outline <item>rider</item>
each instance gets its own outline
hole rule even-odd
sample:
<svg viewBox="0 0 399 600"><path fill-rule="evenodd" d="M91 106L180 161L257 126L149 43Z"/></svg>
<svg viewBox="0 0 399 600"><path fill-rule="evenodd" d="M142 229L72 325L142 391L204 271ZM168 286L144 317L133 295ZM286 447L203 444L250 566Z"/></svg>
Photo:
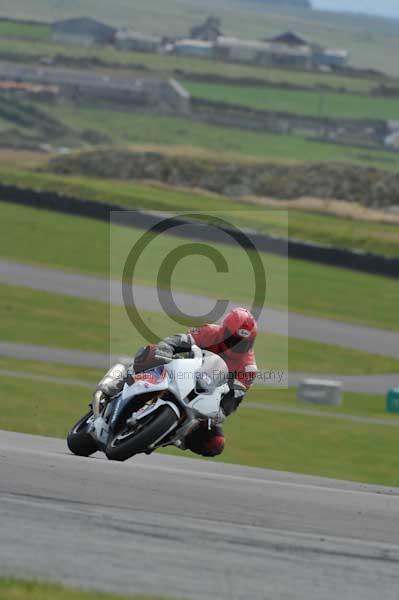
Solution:
<svg viewBox="0 0 399 600"><path fill-rule="evenodd" d="M171 335L157 344L150 344L140 349L135 356L133 365L127 367L122 364L115 365L98 384L93 397L93 413L99 414L110 397L121 391L125 382L133 382L134 374L170 362L176 354L190 351L193 344L220 355L226 363L230 374L229 391L223 398L221 404L221 421L237 409L256 376L257 369L253 347L257 333L257 324L252 314L246 308L235 308L228 313L221 325L207 324L192 329L186 334ZM206 423L188 435L185 440L185 447L202 456L215 456L223 452L225 440L221 424L213 425L210 430Z"/></svg>

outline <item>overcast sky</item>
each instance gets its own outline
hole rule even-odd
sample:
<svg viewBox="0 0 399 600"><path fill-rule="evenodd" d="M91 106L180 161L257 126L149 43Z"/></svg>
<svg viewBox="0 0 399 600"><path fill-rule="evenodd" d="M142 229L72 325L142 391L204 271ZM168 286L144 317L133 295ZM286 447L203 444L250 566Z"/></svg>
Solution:
<svg viewBox="0 0 399 600"><path fill-rule="evenodd" d="M316 8L337 10L341 11L364 12L372 14L381 14L387 16L391 16L399 18L399 0L380 0L376 2L375 0L312 0L313 4Z"/></svg>

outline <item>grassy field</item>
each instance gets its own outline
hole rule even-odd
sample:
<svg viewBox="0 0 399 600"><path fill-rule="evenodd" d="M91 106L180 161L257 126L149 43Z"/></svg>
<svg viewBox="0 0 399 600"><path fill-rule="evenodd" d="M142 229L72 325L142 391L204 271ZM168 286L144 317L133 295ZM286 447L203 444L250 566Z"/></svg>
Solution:
<svg viewBox="0 0 399 600"><path fill-rule="evenodd" d="M4 36L12 38L24 38L33 41L48 41L50 37L50 26L44 23L28 23L24 22L1 20L0 18L0 36Z"/></svg>
<svg viewBox="0 0 399 600"><path fill-rule="evenodd" d="M15 170L14 166L2 166L0 168L0 183L25 187L37 190L53 191L69 196L113 204L132 209L171 211L199 210L204 213L215 211L235 225L247 227L263 233L330 244L345 248L352 248L394 256L399 256L399 226L395 223L369 222L294 209L284 210L262 208L259 204L250 204L246 201L234 200L200 191L180 189L158 184L139 183L131 181L109 180L80 176L63 176L47 173Z"/></svg>
<svg viewBox="0 0 399 600"><path fill-rule="evenodd" d="M93 0L80 0L78 9L75 5L54 3L50 0L36 0L34 6L27 6L25 0L15 0L4 5L2 9L3 16L49 20L49 21L83 14L92 15L120 26L130 26L135 30L162 35L167 32L171 35L185 36L192 25L197 24L210 14L222 17L224 34L258 39L288 30L294 30L308 37L313 41L332 47L342 47L350 50L352 64L381 69L398 73L396 57L398 53L397 27L394 21L357 15L345 15L319 11L287 10L280 8L264 8L260 4L232 3L227 0L203 0L200 4L194 0L170 0L163 2L156 0L148 0L144 5L137 0L128 3L124 0L116 0L111 6L106 3L99 4Z"/></svg>
<svg viewBox="0 0 399 600"><path fill-rule="evenodd" d="M20 360L3 356L0 356L0 370L13 371L20 371L24 373L30 373L39 376L46 376L64 379L71 379L93 385L102 378L104 371L100 369L59 364L30 360Z"/></svg>
<svg viewBox="0 0 399 600"><path fill-rule="evenodd" d="M353 94L340 94L328 92L295 91L269 88L201 83L183 80L182 82L188 91L196 98L241 105L250 108L262 110L270 110L318 117L368 119L378 119L383 120L399 118L399 104L396 98L389 99L364 96Z"/></svg>
<svg viewBox="0 0 399 600"><path fill-rule="evenodd" d="M41 583L34 581L21 581L9 578L9 579L2 578L0 581L0 600L53 600L56 598L58 600L162 600L158 597L151 596L119 596L95 592L85 591L62 586L62 585Z"/></svg>
<svg viewBox="0 0 399 600"><path fill-rule="evenodd" d="M131 323L122 307L113 306L110 312L105 304L98 302L32 290L28 288L0 285L0 291L2 296L0 337L2 341L36 344L57 347L122 355L133 355L138 347L148 342ZM378 374L399 372L399 361L391 358L367 354L368 353L323 344L275 335L261 333L255 346L259 369L293 371L316 373L351 374ZM165 315L140 310L140 315L145 322L157 335L161 339L172 333L184 330L184 327ZM5 368L0 359L0 369ZM75 378L79 378L79 373L75 373ZM29 372L29 364L25 369Z"/></svg>
<svg viewBox="0 0 399 600"><path fill-rule="evenodd" d="M244 407L226 423L227 446L225 451L218 461L298 472L393 486L399 485L396 460L397 434L396 427L340 420L329 417L316 417L307 415L276 412ZM87 389L78 387L74 388L53 384L32 387L27 395L27 382L8 377L1 377L1 384L6 398L13 399L2 405L2 427L9 430L64 438L68 430L86 408L88 401ZM379 415L383 414L384 398L345 394L345 403L358 414L369 415ZM280 406L292 405L292 392L288 391L286 397L267 392L267 401ZM264 390L252 390L249 399L262 402L266 399ZM338 413L342 414L342 408L330 409ZM390 420L398 417L386 415ZM170 449L173 454L178 452Z"/></svg>
<svg viewBox="0 0 399 600"><path fill-rule="evenodd" d="M225 462L236 463L343 479L394 486L399 485L396 453L398 432L392 427L346 421L338 421L323 417L313 417L269 412L265 413L260 410L242 410L227 423L226 428L227 441L226 450L221 459Z"/></svg>
<svg viewBox="0 0 399 600"><path fill-rule="evenodd" d="M361 149L349 146L343 146L314 141L293 135L281 135L264 132L255 132L195 122L188 119L120 111L110 111L106 109L78 106L66 102L48 108L49 114L73 129L82 130L90 129L107 135L115 144L158 144L179 147L191 146L225 154L232 154L274 160L297 161L299 156L302 161L342 161L396 170L398 163L397 153L368 149Z"/></svg>
<svg viewBox="0 0 399 600"><path fill-rule="evenodd" d="M396 281L380 277L290 259L288 262L280 257L262 254L268 281L267 305L283 308L287 306L287 276L289 287L289 308L293 311L384 328L399 330L399 321L396 309L399 299L399 287ZM108 276L110 231L107 223L2 203L0 226L0 256L15 260L86 273ZM247 260L239 249L217 246L228 261L229 274L217 274L203 257L194 257L180 262L175 271L173 279L174 288L194 293L204 293L214 297L228 297L239 301L252 300L253 284L249 281ZM138 264L137 281L146 284L155 285L161 257L181 244L178 238L166 235L153 241ZM142 235L141 231L121 227L112 229L115 242L112 254L116 262L115 273L119 270L133 244ZM197 269L196 278L192 277L193 269ZM317 294L314 293L314 282L317 282ZM244 290L241 284L242 280L247 282Z"/></svg>

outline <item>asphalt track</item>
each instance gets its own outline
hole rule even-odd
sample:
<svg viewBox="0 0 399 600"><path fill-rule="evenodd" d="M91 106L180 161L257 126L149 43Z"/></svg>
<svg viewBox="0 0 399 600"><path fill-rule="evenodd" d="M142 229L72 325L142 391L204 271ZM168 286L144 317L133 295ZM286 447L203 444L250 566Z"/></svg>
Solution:
<svg viewBox="0 0 399 600"><path fill-rule="evenodd" d="M350 348L392 357L399 358L399 333L314 317L308 317L298 314L264 308L259 319L259 327L261 331ZM97 277L67 273L57 270L0 260L0 282L15 285L88 299L91 299L123 305L122 292L120 283ZM204 296L174 292L174 299L179 308L187 314L194 315L204 314L214 308L215 300ZM134 285L135 301L138 307L149 311L163 312L159 297L163 293L153 288L138 285ZM230 307L238 305L230 302Z"/></svg>
<svg viewBox="0 0 399 600"><path fill-rule="evenodd" d="M399 596L399 489L382 488L212 462L156 455L139 457L123 464L106 462L101 456L83 460L68 454L64 441L0 431L0 574L42 578L77 586L121 593L143 592L193 600L239 600L243 599L332 600L339 598L354 600L397 600Z"/></svg>

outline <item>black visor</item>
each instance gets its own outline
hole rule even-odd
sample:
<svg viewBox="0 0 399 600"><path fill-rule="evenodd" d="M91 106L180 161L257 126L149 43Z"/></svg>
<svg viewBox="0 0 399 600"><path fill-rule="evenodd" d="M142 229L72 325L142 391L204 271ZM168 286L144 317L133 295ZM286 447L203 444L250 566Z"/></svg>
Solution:
<svg viewBox="0 0 399 600"><path fill-rule="evenodd" d="M248 352L252 348L254 344L254 340L249 340L241 337L237 335L231 335L225 339L224 342L225 345L234 352L239 353L244 353Z"/></svg>

